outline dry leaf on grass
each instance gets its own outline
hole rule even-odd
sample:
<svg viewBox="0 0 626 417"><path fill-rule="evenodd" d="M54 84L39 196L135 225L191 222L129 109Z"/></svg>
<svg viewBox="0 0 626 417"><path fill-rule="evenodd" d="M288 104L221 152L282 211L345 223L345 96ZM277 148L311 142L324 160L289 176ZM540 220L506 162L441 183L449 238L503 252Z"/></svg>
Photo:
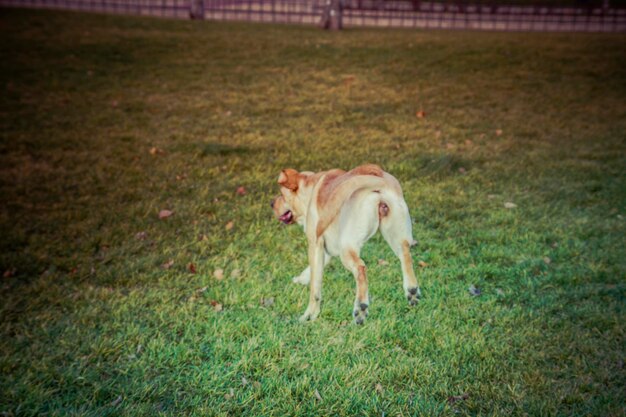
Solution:
<svg viewBox="0 0 626 417"><path fill-rule="evenodd" d="M174 213L173 211L165 209L161 210L158 215L160 219L165 219L171 217Z"/></svg>
<svg viewBox="0 0 626 417"><path fill-rule="evenodd" d="M230 399L234 398L234 390L235 389L231 388L229 389L229 393L224 395L224 397L226 400L230 400Z"/></svg>
<svg viewBox="0 0 626 417"><path fill-rule="evenodd" d="M189 263L188 266L188 271L193 274L194 274L198 271L196 271L196 267L194 263Z"/></svg>
<svg viewBox="0 0 626 417"><path fill-rule="evenodd" d="M270 297L266 298L261 298L260 302L261 306L265 307L269 307L273 305L275 301L275 298L273 297Z"/></svg>
<svg viewBox="0 0 626 417"><path fill-rule="evenodd" d="M459 167L458 170L459 173L462 174L466 174L467 172L465 168L463 167Z"/></svg>
<svg viewBox="0 0 626 417"><path fill-rule="evenodd" d="M389 262L383 259L379 259L378 261L378 265L385 266L389 265Z"/></svg>
<svg viewBox="0 0 626 417"><path fill-rule="evenodd" d="M517 205L511 202L505 202L504 205L504 207L508 209L512 209L517 207Z"/></svg>
<svg viewBox="0 0 626 417"><path fill-rule="evenodd" d="M426 116L426 112L423 110L417 110L415 114L417 118L425 118Z"/></svg>
<svg viewBox="0 0 626 417"><path fill-rule="evenodd" d="M323 400L318 390L316 389L315 388L314 394L316 399L321 402L322 400L323 402Z"/></svg>
<svg viewBox="0 0 626 417"><path fill-rule="evenodd" d="M214 278L218 280L222 280L224 277L224 273L223 269L219 268L218 268L214 270L213 274Z"/></svg>
<svg viewBox="0 0 626 417"><path fill-rule="evenodd" d="M115 400L110 403L111 408L112 407L115 407L121 403L123 399L122 395L119 395Z"/></svg>
<svg viewBox="0 0 626 417"><path fill-rule="evenodd" d="M469 293L473 296L478 296L481 294L481 290L477 287L472 284L468 289Z"/></svg>
<svg viewBox="0 0 626 417"><path fill-rule="evenodd" d="M551 258L550 258L546 256L546 257L543 258L544 263L548 265L551 263Z"/></svg>
<svg viewBox="0 0 626 417"><path fill-rule="evenodd" d="M466 400L469 398L469 394L468 393L464 393L461 395L453 396L449 396L447 400L450 405L454 404L457 402Z"/></svg>
<svg viewBox="0 0 626 417"><path fill-rule="evenodd" d="M135 234L135 239L140 240L145 240L147 237L147 233L144 231L142 231Z"/></svg>
<svg viewBox="0 0 626 417"><path fill-rule="evenodd" d="M173 260L168 260L168 261L162 264L161 267L162 269L167 270L171 268L173 266L174 262Z"/></svg>
<svg viewBox="0 0 626 417"><path fill-rule="evenodd" d="M246 194L247 192L245 188L246 187L241 186L237 188L236 193L238 195L242 196Z"/></svg>
<svg viewBox="0 0 626 417"><path fill-rule="evenodd" d="M241 270L239 269L234 269L233 271L232 269L230 276L233 278L238 278L241 274Z"/></svg>
<svg viewBox="0 0 626 417"><path fill-rule="evenodd" d="M165 151L160 148L156 147L151 147L149 151L151 155L155 156L157 155L161 155L165 154Z"/></svg>
<svg viewBox="0 0 626 417"><path fill-rule="evenodd" d="M428 266L428 263L425 262L421 260L419 262L418 260L418 265L422 268L424 268Z"/></svg>
<svg viewBox="0 0 626 417"><path fill-rule="evenodd" d="M376 392L380 394L382 394L384 392L384 388L383 387L380 383L376 383L375 388Z"/></svg>
<svg viewBox="0 0 626 417"><path fill-rule="evenodd" d="M5 270L3 274L3 278L9 278L14 276L16 272L16 268L13 268Z"/></svg>
<svg viewBox="0 0 626 417"><path fill-rule="evenodd" d="M501 129L496 129L495 132L496 136L501 136L503 132Z"/></svg>
<svg viewBox="0 0 626 417"><path fill-rule="evenodd" d="M219 312L223 311L223 305L220 303L214 300L211 300L210 303L213 308L215 312Z"/></svg>
<svg viewBox="0 0 626 417"><path fill-rule="evenodd" d="M230 221L225 225L225 229L228 230L229 230L233 229L234 225L234 221Z"/></svg>

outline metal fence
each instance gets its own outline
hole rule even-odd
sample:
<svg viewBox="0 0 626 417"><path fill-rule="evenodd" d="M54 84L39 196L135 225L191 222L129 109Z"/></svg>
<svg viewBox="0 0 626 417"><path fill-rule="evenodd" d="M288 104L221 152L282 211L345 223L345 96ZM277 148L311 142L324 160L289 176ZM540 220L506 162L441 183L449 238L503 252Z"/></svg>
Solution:
<svg viewBox="0 0 626 417"><path fill-rule="evenodd" d="M447 2L437 2L414 0L342 0L342 24L347 27L356 26L455 29L496 30L511 31L562 31L621 32L626 31L626 7L604 7L600 4L588 3L584 6L529 5L509 5L496 2L491 3L459 1ZM229 20L319 25L330 0L0 0L0 6L51 8L183 18L195 17L213 20Z"/></svg>

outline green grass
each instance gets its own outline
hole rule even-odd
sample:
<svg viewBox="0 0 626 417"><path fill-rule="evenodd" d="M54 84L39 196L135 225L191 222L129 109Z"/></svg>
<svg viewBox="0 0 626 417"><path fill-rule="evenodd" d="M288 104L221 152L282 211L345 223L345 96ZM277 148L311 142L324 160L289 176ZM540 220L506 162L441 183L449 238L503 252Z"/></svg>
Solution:
<svg viewBox="0 0 626 417"><path fill-rule="evenodd" d="M0 280L0 411L6 415L257 415L261 416L310 415L434 416L443 415L623 416L626 412L624 371L626 164L626 39L625 35L547 34L354 30L328 34L315 28L177 21L51 12L3 10L0 16L0 235L0 272L16 270ZM366 162L378 163L401 180L414 222L414 260L429 264L417 270L424 297L419 307L409 308L402 294L399 264L380 236L369 241L362 254L368 266L372 304L365 326L349 324L355 284L349 273L335 259L325 273L323 311L318 321L304 325L296 321L307 305L307 289L289 282L306 264L305 236L298 227L281 227L272 216L268 202L277 192L276 179L280 168L319 170L334 167L350 168ZM158 220L160 209L175 210L173 217ZM470 284L483 290L479 297L469 295ZM448 398L466 393L469 398L452 403ZM224 269L224 280L213 278L216 268ZM263 306L260 299L272 297L275 304ZM211 302L224 305L217 313ZM160 266L173 259L170 270ZM154 146L165 153L151 155Z"/></svg>

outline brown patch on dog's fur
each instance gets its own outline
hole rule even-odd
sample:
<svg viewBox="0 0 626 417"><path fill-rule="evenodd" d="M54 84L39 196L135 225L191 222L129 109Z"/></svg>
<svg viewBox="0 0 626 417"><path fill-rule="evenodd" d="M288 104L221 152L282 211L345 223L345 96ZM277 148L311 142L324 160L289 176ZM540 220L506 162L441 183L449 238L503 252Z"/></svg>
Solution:
<svg viewBox="0 0 626 417"><path fill-rule="evenodd" d="M383 171L380 166L373 164L367 164L355 168L350 171L349 174L356 175L371 175L381 177L383 176Z"/></svg>
<svg viewBox="0 0 626 417"><path fill-rule="evenodd" d="M402 243L402 254L404 261L403 267L406 268L405 273L408 275L410 288L417 287L417 280L414 273L412 265L412 260L410 252L410 245L408 241L404 240Z"/></svg>
<svg viewBox="0 0 626 417"><path fill-rule="evenodd" d="M366 267L363 265L358 265L357 286L357 297L360 302L365 302L367 298L367 284Z"/></svg>

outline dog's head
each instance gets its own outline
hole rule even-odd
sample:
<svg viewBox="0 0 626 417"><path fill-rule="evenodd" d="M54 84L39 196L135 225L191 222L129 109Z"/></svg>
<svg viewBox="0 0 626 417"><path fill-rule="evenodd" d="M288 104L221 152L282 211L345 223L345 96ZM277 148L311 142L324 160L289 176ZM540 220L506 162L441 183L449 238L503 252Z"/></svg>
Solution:
<svg viewBox="0 0 626 417"><path fill-rule="evenodd" d="M307 180L313 173L307 172L299 172L293 169L283 169L278 178L278 183L280 186L280 195L271 202L271 206L278 220L287 225L297 223L304 225L306 218L306 213L312 187Z"/></svg>

